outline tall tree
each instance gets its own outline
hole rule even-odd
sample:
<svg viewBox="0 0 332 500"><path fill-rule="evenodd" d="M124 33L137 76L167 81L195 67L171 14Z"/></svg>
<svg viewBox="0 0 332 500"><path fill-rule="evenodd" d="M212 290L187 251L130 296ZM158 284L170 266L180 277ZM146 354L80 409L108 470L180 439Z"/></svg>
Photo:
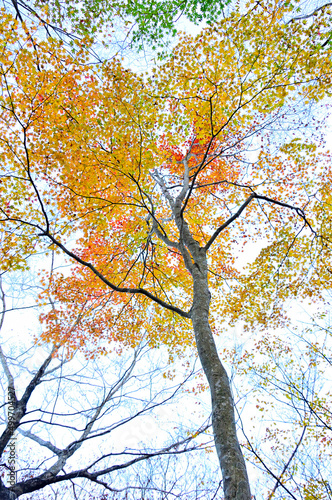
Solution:
<svg viewBox="0 0 332 500"><path fill-rule="evenodd" d="M293 12L294 6L253 2L244 14L237 9L223 20L204 30L198 37L184 36L167 61L146 78L123 68L120 61L107 62L96 68L89 67L84 43L73 57L54 40L31 42L31 28L24 44L17 23L3 14L1 133L3 171L0 190L4 193L1 222L5 233L2 266L23 266L26 255L50 244L77 264L69 277L58 275L49 286L64 305L43 316L46 325L45 338L67 342L69 349L84 348L86 336L98 345L104 335L134 346L139 342L143 325L152 345L165 344L178 351L195 342L211 391L214 437L223 477L225 499L250 499L250 489L245 464L237 438L233 397L227 373L219 358L213 335L220 327L220 319L244 317L252 322L280 317L279 301L316 278L305 274L315 258L320 279L330 258L330 243L326 232L331 222L328 185L331 177L329 156L324 154L319 133L305 134L312 117L308 110L328 95L331 82L331 52L325 42L331 13L325 8L307 24L305 19L286 25L283 20ZM266 242L249 276L237 258L247 241L262 242ZM74 333L68 326L71 318L79 318ZM318 257L305 254L314 242ZM290 261L293 265L292 273L287 272Z"/></svg>

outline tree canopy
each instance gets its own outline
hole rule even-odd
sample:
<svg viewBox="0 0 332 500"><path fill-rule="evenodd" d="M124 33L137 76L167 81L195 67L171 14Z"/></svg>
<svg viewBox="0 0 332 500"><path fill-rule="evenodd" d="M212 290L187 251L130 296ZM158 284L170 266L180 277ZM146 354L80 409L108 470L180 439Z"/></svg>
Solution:
<svg viewBox="0 0 332 500"><path fill-rule="evenodd" d="M321 299L330 282L331 168L330 153L325 150L321 129L327 114L332 75L331 52L328 41L331 14L327 6L311 18L285 23L294 11L294 5L251 2L244 12L236 7L223 19L215 22L195 37L184 34L168 58L146 75L137 74L115 59L96 65L89 63L88 40L76 41L76 53L69 52L60 40L38 38L38 29L22 24L3 11L1 23L1 159L3 167L1 178L2 269L25 269L30 255L54 249L65 254L73 265L70 275L54 274L51 280L42 278L41 306L52 295L57 305L41 317L45 327L42 339L67 345L69 354L78 348L84 350L88 339L95 346L87 355L107 354L106 341L111 340L135 347L144 333L152 346L166 345L178 354L196 345L212 394L212 418L216 447L223 474L225 498L250 499L249 483L236 435L233 399L227 374L219 358L212 334L223 330L222 322L246 321L248 325L280 325L286 320L281 305L291 295ZM241 258L249 241L262 249L245 270Z"/></svg>
<svg viewBox="0 0 332 500"><path fill-rule="evenodd" d="M32 1L13 1L13 6L18 18L22 20L25 16L42 19L49 29L53 30L59 34L64 33L70 34L76 37L100 34L105 30L108 32L114 28L120 23L137 47L143 48L143 44L161 46L166 45L170 35L174 36L177 32L179 19L183 18L195 24L205 21L210 24L217 20L221 15L225 6L229 3L229 0L222 2L218 0L168 0L145 2L120 1L112 2L105 0L87 0L83 2L55 1L49 2L46 7L42 0L34 0Z"/></svg>

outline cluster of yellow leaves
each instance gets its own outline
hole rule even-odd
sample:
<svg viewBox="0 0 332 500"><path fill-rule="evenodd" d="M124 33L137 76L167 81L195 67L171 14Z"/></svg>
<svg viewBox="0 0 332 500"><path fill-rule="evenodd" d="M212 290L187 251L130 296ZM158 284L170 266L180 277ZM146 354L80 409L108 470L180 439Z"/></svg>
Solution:
<svg viewBox="0 0 332 500"><path fill-rule="evenodd" d="M184 35L170 57L148 77L129 71L117 59L93 67L83 44L70 54L55 39L40 40L34 27L23 29L9 16L3 13L0 29L1 41L1 110L0 127L2 173L0 187L4 241L2 265L6 269L15 267L29 255L43 248L50 234L59 244L75 249L75 255L98 270L107 280L120 287L143 288L159 299L189 311L192 298L192 283L179 251L167 245L152 232L152 219L158 222L160 232L176 243L180 237L170 206L152 178L157 171L173 196L183 187L188 167L191 186L184 208L184 216L195 239L203 246L219 226L225 222L252 192L307 210L309 222L326 233L330 228L329 201L330 172L322 160L315 139L307 148L302 138L279 146L268 129L301 102L318 101L328 94L332 77L330 49L322 47L330 15L325 8L310 24L300 21L285 25L283 19L292 14L291 6L266 2L250 4L245 15L236 9L225 19L206 29L196 38ZM298 238L303 220L282 205L268 205L254 201L246 208L245 215L224 230L210 250L211 280L215 315L265 322L276 296L282 300L299 287L313 260L320 265L329 258L328 241L319 239L315 256L303 258L305 251L311 252L309 229ZM98 351L98 341L109 338L132 346L147 333L151 343L177 345L179 349L193 343L188 325L168 311L151 308L146 297L114 293L87 268L76 267L70 277L56 276L41 296L52 294L60 305L42 317L46 327L44 338L84 348L88 339ZM257 241L263 237L268 244L250 270L243 274L236 257L248 241ZM17 261L13 260L9 248L13 246ZM280 318L280 306L273 313Z"/></svg>

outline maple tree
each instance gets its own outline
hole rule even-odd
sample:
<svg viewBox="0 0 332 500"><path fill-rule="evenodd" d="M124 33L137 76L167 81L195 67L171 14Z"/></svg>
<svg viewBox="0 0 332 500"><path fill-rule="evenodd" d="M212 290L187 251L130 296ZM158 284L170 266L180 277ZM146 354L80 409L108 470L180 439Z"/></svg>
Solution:
<svg viewBox="0 0 332 500"><path fill-rule="evenodd" d="M49 281L41 279L45 290L40 297L41 305L51 293L57 300L57 306L41 318L45 326L43 339L66 344L69 352L85 347L87 337L96 345L89 355L108 354L103 340L115 340L132 347L140 343L143 327L151 346L165 345L179 353L195 344L211 391L214 438L223 476L225 499L250 499L250 489L244 459L237 439L233 397L227 373L218 355L213 335L222 329L221 322L243 319L250 325L280 324L283 319L282 304L288 296L299 294L321 299L322 284L329 287L331 166L329 153L324 150L319 131L305 134L309 123L321 128L322 120L307 113L327 97L331 83L331 52L327 41L331 14L327 7L320 9L310 21L303 19L284 24L294 11L294 6L266 2L248 4L246 15L235 9L229 16L202 31L198 37L184 35L167 60L148 75L142 76L124 68L118 59L91 67L86 46L90 41L78 42L76 54L69 53L59 41L34 39L14 20L3 12L1 66L1 160L5 168L1 178L2 267L25 268L27 256L50 246L77 263L69 276L57 274ZM248 270L244 270L239 257L249 241L265 245Z"/></svg>

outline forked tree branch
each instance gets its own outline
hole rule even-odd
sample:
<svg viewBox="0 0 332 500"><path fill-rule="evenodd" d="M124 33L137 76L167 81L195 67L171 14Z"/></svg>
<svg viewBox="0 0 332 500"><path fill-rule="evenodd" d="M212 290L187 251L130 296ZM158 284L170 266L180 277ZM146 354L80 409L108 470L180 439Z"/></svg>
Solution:
<svg viewBox="0 0 332 500"><path fill-rule="evenodd" d="M222 231L238 218L253 199L262 200L272 204L276 205L295 211L298 216L304 221L304 225L308 226L311 232L316 236L318 236L317 232L313 228L307 218L303 209L284 202L279 201L265 196L254 193L252 193L245 201L241 206L238 211L220 226L216 230L213 234L210 239L204 247L205 251L208 251L211 246Z"/></svg>

